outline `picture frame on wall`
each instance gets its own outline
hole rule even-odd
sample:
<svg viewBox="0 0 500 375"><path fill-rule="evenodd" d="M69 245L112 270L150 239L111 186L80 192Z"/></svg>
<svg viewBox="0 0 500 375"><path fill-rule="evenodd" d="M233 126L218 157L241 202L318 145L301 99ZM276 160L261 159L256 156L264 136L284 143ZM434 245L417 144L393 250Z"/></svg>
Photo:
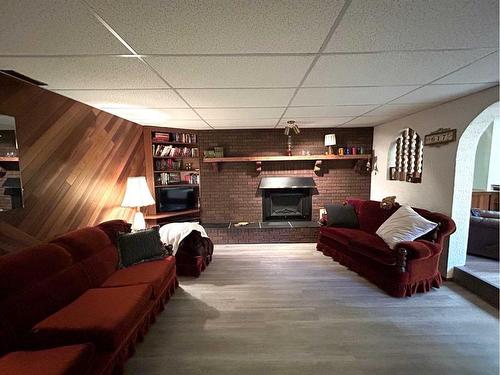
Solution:
<svg viewBox="0 0 500 375"><path fill-rule="evenodd" d="M445 128L441 128L431 133L424 136L424 146L439 146L456 141L456 129Z"/></svg>
<svg viewBox="0 0 500 375"><path fill-rule="evenodd" d="M396 167L390 167L389 170L389 179L392 180L397 180L396 171Z"/></svg>

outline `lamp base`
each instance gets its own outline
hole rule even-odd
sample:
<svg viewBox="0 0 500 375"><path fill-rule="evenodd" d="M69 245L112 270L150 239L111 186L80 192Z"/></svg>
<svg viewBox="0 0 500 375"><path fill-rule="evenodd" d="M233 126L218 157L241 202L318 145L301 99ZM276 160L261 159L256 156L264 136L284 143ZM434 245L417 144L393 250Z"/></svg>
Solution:
<svg viewBox="0 0 500 375"><path fill-rule="evenodd" d="M137 211L134 216L133 222L131 227L132 231L137 231L146 229L146 225L143 213L141 211Z"/></svg>

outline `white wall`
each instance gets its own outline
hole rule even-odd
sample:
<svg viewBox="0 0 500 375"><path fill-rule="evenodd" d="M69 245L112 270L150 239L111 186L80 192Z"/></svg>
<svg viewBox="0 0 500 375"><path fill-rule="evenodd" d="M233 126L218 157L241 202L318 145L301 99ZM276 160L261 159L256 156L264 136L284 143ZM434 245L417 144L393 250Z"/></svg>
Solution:
<svg viewBox="0 0 500 375"><path fill-rule="evenodd" d="M491 148L490 152L489 169L487 185L487 189L490 190L492 184L500 185L500 123L500 119L497 119L494 124L492 131Z"/></svg>
<svg viewBox="0 0 500 375"><path fill-rule="evenodd" d="M387 160L391 143L401 130L408 127L412 128L422 137L440 128L452 128L457 129L457 141L466 128L486 107L498 101L498 86L492 88L458 99L376 127L374 131L374 151L378 173L373 172L371 186L371 198L377 200L390 195L395 195L398 202L443 213L451 216L452 210L455 170L455 165L458 142L454 142L438 147L424 147L423 172L422 183L416 184L398 181L392 181L387 179ZM444 265L447 271L453 267L450 262Z"/></svg>
<svg viewBox="0 0 500 375"><path fill-rule="evenodd" d="M491 148L493 129L493 122L482 135L479 140L475 156L474 173L473 188L477 190L488 190L488 179L490 163L491 152Z"/></svg>

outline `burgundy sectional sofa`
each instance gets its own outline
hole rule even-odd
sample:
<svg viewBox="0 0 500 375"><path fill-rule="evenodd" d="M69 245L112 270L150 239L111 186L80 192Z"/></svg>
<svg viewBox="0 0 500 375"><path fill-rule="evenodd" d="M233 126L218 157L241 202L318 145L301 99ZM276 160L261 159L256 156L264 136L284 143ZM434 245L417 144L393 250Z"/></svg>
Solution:
<svg viewBox="0 0 500 375"><path fill-rule="evenodd" d="M199 231L194 230L185 238L180 242L179 247L175 255L176 259L177 273L178 276L186 276L199 277L202 272L208 267L212 260L214 246L212 242L209 238L202 237Z"/></svg>
<svg viewBox="0 0 500 375"><path fill-rule="evenodd" d="M161 260L147 262L118 270L118 253L114 243L118 232L127 232L130 225L120 219L70 232L46 244L33 247L0 258L0 375L26 374L49 375L68 374L109 374L121 372L125 362L133 353L136 342L142 338L177 286L175 257L171 256Z"/></svg>
<svg viewBox="0 0 500 375"><path fill-rule="evenodd" d="M438 268L439 260L445 238L455 231L455 223L448 217L441 214L421 209L414 209L422 216L434 222L439 224L436 230L425 236L414 241L399 243L393 251L375 233L382 223L397 210L398 206L390 210L380 209L380 202L354 199L349 199L345 202L353 206L358 218L359 228L321 227L317 244L317 250L336 261L363 276L391 295L397 297L411 296L418 292L427 292L433 287L438 287L443 283Z"/></svg>

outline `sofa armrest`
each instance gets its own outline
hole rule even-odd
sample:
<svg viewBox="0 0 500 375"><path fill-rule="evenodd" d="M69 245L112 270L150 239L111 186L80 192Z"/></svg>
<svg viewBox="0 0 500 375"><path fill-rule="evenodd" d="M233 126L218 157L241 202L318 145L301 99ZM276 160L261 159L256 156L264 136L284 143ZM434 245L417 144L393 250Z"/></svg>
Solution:
<svg viewBox="0 0 500 375"><path fill-rule="evenodd" d="M395 250L398 251L401 249L405 249L407 252L407 260L424 259L429 257L435 254L440 252L440 246L437 244L429 241L423 240L419 240L415 241L402 242L397 244Z"/></svg>

